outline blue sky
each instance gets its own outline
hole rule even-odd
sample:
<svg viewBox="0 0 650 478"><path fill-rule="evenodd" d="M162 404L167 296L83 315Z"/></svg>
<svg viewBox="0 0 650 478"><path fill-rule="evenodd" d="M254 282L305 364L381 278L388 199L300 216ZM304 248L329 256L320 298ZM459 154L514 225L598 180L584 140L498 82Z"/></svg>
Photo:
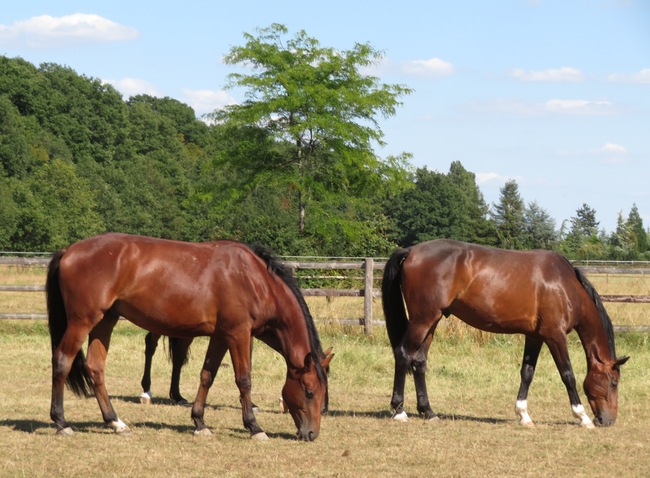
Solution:
<svg viewBox="0 0 650 478"><path fill-rule="evenodd" d="M365 41L385 53L384 61L370 72L386 83L400 83L414 89L395 116L380 122L386 146L375 150L381 157L411 152L413 165L447 173L452 160L474 173L488 204L498 201L500 189L509 177L516 180L525 203L535 201L555 219L557 228L585 203L596 210L600 225L609 233L615 228L619 212L626 216L635 203L648 228L650 221L650 0L514 0L380 1L276 2L262 1L212 2L187 0L183 2L133 1L91 2L70 0L5 2L0 12L0 55L19 57L38 65L45 61L65 65L84 75L112 83L126 97L139 93L173 97L192 106L199 115L244 98L241 92L223 90L227 74L236 70L220 61L232 46L244 44L243 33L278 22L288 26L291 36L301 29L324 45L345 50Z"/></svg>

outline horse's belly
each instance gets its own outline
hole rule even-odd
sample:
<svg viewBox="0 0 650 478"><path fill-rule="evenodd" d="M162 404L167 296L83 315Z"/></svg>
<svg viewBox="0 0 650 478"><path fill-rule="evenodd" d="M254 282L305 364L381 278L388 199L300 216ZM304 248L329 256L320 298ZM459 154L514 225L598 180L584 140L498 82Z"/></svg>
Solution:
<svg viewBox="0 0 650 478"><path fill-rule="evenodd" d="M114 306L119 315L140 327L157 334L176 337L191 337L212 335L216 327L216 316L210 317L204 312L185 307L179 308L165 303L137 304L119 301Z"/></svg>
<svg viewBox="0 0 650 478"><path fill-rule="evenodd" d="M464 322L473 327L484 331L503 334L522 333L527 333L532 332L535 328L535 322L534 317L526 313L516 314L511 311L499 313L493 310L485 310L461 306L450 308L449 312Z"/></svg>

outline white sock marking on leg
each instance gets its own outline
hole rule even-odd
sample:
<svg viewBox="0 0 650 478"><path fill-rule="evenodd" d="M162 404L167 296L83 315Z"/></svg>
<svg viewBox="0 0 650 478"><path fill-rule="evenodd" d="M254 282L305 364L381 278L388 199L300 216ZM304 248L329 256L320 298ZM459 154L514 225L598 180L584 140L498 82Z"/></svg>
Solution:
<svg viewBox="0 0 650 478"><path fill-rule="evenodd" d="M573 415L580 420L580 426L587 428L594 428L594 424L587 414L583 405L579 404L580 405L573 405L572 408Z"/></svg>
<svg viewBox="0 0 650 478"><path fill-rule="evenodd" d="M116 433L118 433L126 429L128 429L128 427L122 420L118 418L116 421L111 421L110 425Z"/></svg>
<svg viewBox="0 0 650 478"><path fill-rule="evenodd" d="M517 400L515 410L520 419L519 420L520 425L528 425L533 423L533 422L528 412L527 407L527 400Z"/></svg>

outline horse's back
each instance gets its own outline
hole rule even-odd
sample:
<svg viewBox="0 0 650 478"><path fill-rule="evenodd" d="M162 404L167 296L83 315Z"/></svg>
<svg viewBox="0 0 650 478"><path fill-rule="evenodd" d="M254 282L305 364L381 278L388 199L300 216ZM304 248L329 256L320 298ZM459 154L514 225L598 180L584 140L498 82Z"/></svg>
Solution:
<svg viewBox="0 0 650 478"><path fill-rule="evenodd" d="M209 335L215 330L218 313L226 311L232 316L233 311L248 309L256 303L248 298L253 283L266 281L267 273L262 273L264 265L246 245L233 241L219 241L204 243L191 243L122 234L111 233L85 239L68 247L62 260L60 272L61 281L67 289L64 294L80 307L82 303L92 310L113 310L142 327L161 334L184 336Z"/></svg>
<svg viewBox="0 0 650 478"><path fill-rule="evenodd" d="M411 306L412 310L424 310L428 307L441 310L445 314L452 314L477 328L497 332L532 332L542 326L541 319L564 320L563 329L571 329L574 319L573 305L585 303L585 292L576 279L575 271L568 261L557 253L542 250L528 251L515 251L499 249L451 240L435 240L413 246L404 265L405 300L415 302L419 301L421 305Z"/></svg>

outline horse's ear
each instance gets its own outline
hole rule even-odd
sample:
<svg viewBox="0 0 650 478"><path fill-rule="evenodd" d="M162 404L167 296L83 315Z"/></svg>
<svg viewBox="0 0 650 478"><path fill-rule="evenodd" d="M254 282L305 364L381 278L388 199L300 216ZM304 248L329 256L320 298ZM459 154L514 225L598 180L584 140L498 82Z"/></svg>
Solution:
<svg viewBox="0 0 650 478"><path fill-rule="evenodd" d="M321 365L323 369L327 369L331 361L335 354L331 352L331 348L329 348L326 352L326 354L325 358L321 360Z"/></svg>
<svg viewBox="0 0 650 478"><path fill-rule="evenodd" d="M615 368L619 368L619 367L627 362L630 358L630 356L625 356L620 358L619 358L614 365Z"/></svg>
<svg viewBox="0 0 650 478"><path fill-rule="evenodd" d="M325 357L329 355L332 351L333 346L332 348L330 345L330 347L326 349L323 353L324 358Z"/></svg>

